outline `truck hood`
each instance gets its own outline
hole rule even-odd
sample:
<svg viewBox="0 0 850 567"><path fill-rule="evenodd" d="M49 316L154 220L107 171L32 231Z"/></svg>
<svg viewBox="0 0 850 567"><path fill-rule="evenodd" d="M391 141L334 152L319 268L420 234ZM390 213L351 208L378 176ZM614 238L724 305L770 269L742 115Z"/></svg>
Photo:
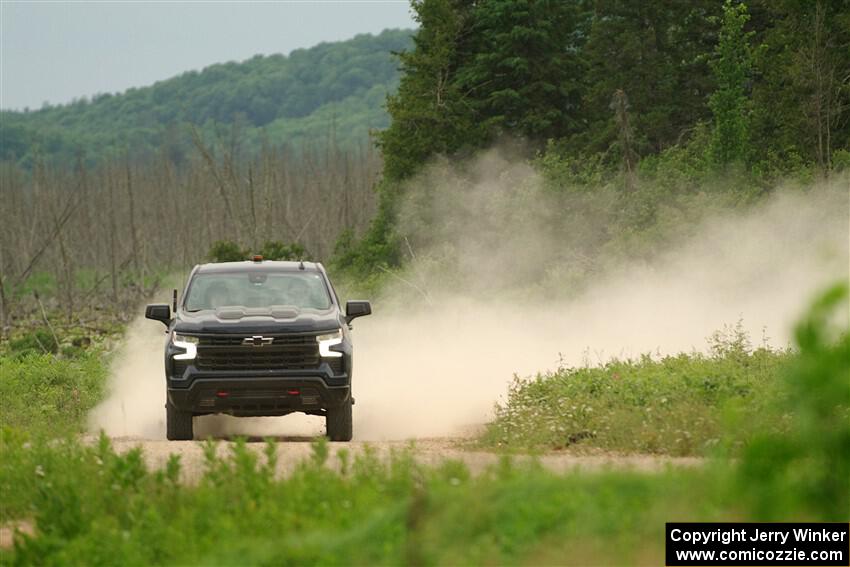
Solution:
<svg viewBox="0 0 850 567"><path fill-rule="evenodd" d="M332 308L326 311L304 310L291 306L273 306L269 308L224 307L213 310L194 312L179 311L174 328L176 332L195 333L249 334L264 333L273 334L284 333L333 331L342 325L338 310Z"/></svg>

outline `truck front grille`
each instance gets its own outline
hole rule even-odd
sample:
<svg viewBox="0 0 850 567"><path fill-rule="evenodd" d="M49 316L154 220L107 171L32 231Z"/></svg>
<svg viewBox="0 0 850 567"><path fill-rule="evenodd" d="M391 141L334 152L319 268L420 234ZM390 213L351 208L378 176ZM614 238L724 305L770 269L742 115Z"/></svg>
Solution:
<svg viewBox="0 0 850 567"><path fill-rule="evenodd" d="M287 335L265 335L265 338L273 338L271 343L258 346L243 343L251 336L242 335L201 337L198 348L198 354L195 364L200 370L255 370L282 369L291 370L316 368L321 364L315 334L289 334Z"/></svg>

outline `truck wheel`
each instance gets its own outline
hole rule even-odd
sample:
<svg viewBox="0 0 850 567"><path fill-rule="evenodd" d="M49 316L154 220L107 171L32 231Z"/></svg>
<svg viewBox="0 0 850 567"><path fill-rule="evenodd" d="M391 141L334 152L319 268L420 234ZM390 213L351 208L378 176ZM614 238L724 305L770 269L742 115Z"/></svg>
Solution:
<svg viewBox="0 0 850 567"><path fill-rule="evenodd" d="M167 402L166 407L167 429L167 440L193 440L193 413L180 411L172 406L170 402Z"/></svg>
<svg viewBox="0 0 850 567"><path fill-rule="evenodd" d="M351 441L353 434L352 401L350 396L347 401L342 405L338 407L328 409L326 417L326 428L327 436L330 441L337 441L346 442Z"/></svg>

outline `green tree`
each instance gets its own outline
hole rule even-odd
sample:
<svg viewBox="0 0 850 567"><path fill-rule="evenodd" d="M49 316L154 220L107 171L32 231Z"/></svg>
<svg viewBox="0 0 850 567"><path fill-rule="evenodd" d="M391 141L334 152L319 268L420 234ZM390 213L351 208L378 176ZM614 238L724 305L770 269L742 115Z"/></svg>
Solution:
<svg viewBox="0 0 850 567"><path fill-rule="evenodd" d="M380 266L398 264L401 259L395 230L396 204L402 181L412 176L435 154L453 155L466 147L478 147L484 139L484 129L470 110L468 95L457 85L456 72L466 52L472 3L468 0L414 0L411 5L420 28L413 39L413 49L397 53L401 64L402 76L397 93L387 96L386 107L392 121L388 128L378 133L376 141L384 156L384 178L378 188L379 196L378 213L362 239L354 244L350 232L343 233L336 250L335 268L356 272L360 277L372 273Z"/></svg>
<svg viewBox="0 0 850 567"><path fill-rule="evenodd" d="M476 123L470 109L469 95L462 90L456 80L457 69L463 59L464 43L469 36L470 2L463 0L415 0L412 4L415 19L419 24L419 31L414 37L414 49L398 54L403 75L397 93L388 97L386 106L391 118L391 126L378 134L377 141L383 152L385 161L384 173L388 180L397 181L411 176L434 154L451 155L467 145L475 145L482 140L482 126Z"/></svg>
<svg viewBox="0 0 850 567"><path fill-rule="evenodd" d="M578 130L581 101L581 79L584 70L580 52L586 36L581 2L567 2L548 0L489 0L478 5L472 14L471 34L474 53L459 69L457 81L462 91L468 94L473 113L493 131L521 135L532 141L563 137Z"/></svg>
<svg viewBox="0 0 850 567"><path fill-rule="evenodd" d="M657 153L680 142L696 123L709 117L705 102L714 82L706 57L716 41L716 26L711 17L720 13L716 2L705 0L681 2L614 0L597 0L594 4L588 40L582 54L588 68L583 78L585 84L583 129L569 144L577 152L597 151L606 152L619 138L616 116L609 106L616 91L621 91L628 97L631 123L634 133L634 150L641 155Z"/></svg>
<svg viewBox="0 0 850 567"><path fill-rule="evenodd" d="M717 85L716 89L709 98L708 104L714 116L714 128L711 148L712 156L717 163L723 165L747 160L750 142L749 132L750 112L750 101L746 87L752 71L752 51L750 42L753 32L744 29L749 17L746 4L733 4L731 0L726 0L723 9L722 25L711 66Z"/></svg>
<svg viewBox="0 0 850 567"><path fill-rule="evenodd" d="M583 65L581 56L588 20L582 2L562 2L550 0L487 0L480 2L465 0L418 0L412 3L419 26L412 50L400 54L403 75L398 92L388 98L387 107L392 121L390 127L379 134L378 141L385 158L385 176L394 182L411 176L435 154L451 155L485 146L502 133L522 137L536 145L550 138L563 137L580 129Z"/></svg>
<svg viewBox="0 0 850 567"><path fill-rule="evenodd" d="M754 69L752 139L757 141L758 158L781 171L791 165L815 161L824 172L831 168L834 151L850 147L850 122L847 118L850 102L850 55L850 3L846 0L818 0L807 2L796 0L754 0L752 17L762 20L756 27L759 49L755 52Z"/></svg>

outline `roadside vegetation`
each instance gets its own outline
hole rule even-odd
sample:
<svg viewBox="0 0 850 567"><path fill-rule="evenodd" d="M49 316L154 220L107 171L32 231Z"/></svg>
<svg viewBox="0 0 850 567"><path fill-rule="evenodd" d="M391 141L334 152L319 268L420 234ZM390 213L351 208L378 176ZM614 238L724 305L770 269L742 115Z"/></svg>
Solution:
<svg viewBox="0 0 850 567"><path fill-rule="evenodd" d="M3 461L0 465L0 488L4 494L3 519L31 518L38 536L19 536L15 549L1 553L4 565L204 564L409 564L558 562L631 562L647 556L657 558L662 549L664 517L684 504L709 509L729 504L728 496L710 493L718 478L702 472L674 472L651 475L620 473L554 475L535 465L503 464L473 478L463 464L448 462L434 468L417 465L409 453L400 453L385 461L368 452L353 458L338 454L328 462L341 468L337 473L326 466L328 448L320 442L311 457L286 478L274 478L273 445L261 455L239 442L228 457L215 457L214 444L208 444L205 473L195 486L179 483L180 464L176 456L160 471L148 471L139 450L117 455L104 437L97 446L82 446L74 440L47 446L27 445L4 429L2 436ZM726 511L702 513L705 520L729 517Z"/></svg>
<svg viewBox="0 0 850 567"><path fill-rule="evenodd" d="M2 403L0 414L0 426L23 430L35 436L54 436L69 433L85 433L87 415L104 396L106 386L107 368L101 349L95 348L70 357L51 354L30 353L16 356L0 355L0 399Z"/></svg>
<svg viewBox="0 0 850 567"><path fill-rule="evenodd" d="M637 360L613 360L597 366L565 367L527 379L515 377L504 403L497 405L495 416L480 440L484 446L518 450L603 449L618 452L705 456L731 444L740 448L755 431L765 430L780 434L787 432L789 423L776 408L785 393L781 377L795 356L789 351L778 351L765 346L752 350L747 335L737 326L726 336L715 335L710 354L688 353L654 358L648 354Z"/></svg>
<svg viewBox="0 0 850 567"><path fill-rule="evenodd" d="M419 465L407 450L383 460L371 451L353 456L343 449L332 456L324 441L315 442L312 456L283 479L275 475L276 445L268 444L261 454L238 441L226 457L217 456L215 442L207 442L205 471L197 484L181 485L179 457L173 456L161 470L147 470L140 449L117 455L105 436L91 446L72 438L45 443L6 426L0 432L0 496L0 520L28 519L34 523L35 536L18 534L15 548L0 555L3 564L240 564L288 563L330 564L562 563L593 564L658 563L663 556L663 523L685 513L689 521L798 520L846 521L850 497L850 391L846 378L850 368L850 337L845 326L834 327L836 315L847 313L847 286L842 284L823 295L796 329L796 352L779 374L783 391L765 410L774 419L787 413L788 428L782 431L749 422L750 441L735 453L737 461L717 459L702 467L657 473L613 472L554 474L533 463L516 465L508 457L482 474L473 475L460 463L448 462L436 467Z"/></svg>
<svg viewBox="0 0 850 567"><path fill-rule="evenodd" d="M9 338L0 342L0 427L22 432L35 438L46 438L85 433L88 413L104 398L110 353L118 346L125 326L111 317L103 317L74 325L66 325L61 316L47 317L40 324L34 321L28 329L23 325L16 328Z"/></svg>

